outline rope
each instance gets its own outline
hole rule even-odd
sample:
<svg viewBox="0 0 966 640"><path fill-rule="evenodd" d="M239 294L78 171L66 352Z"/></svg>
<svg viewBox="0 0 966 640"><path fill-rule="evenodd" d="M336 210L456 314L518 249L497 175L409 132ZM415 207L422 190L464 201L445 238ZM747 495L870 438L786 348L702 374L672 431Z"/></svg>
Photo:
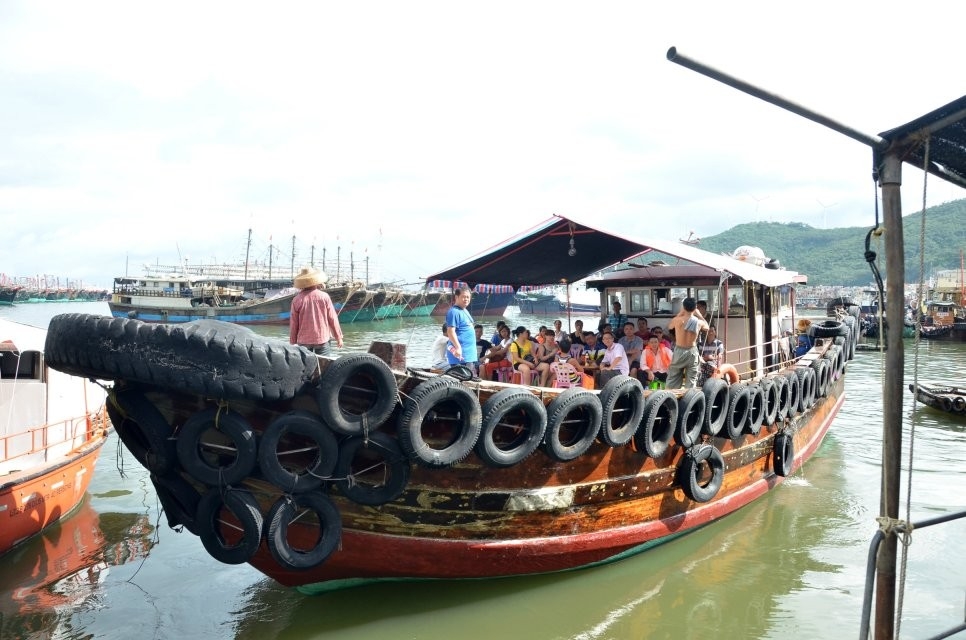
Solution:
<svg viewBox="0 0 966 640"><path fill-rule="evenodd" d="M930 138L926 136L923 165L923 181L922 204L920 219L919 248L919 276L917 286L917 309L921 309L924 283L924 253L928 171L930 151ZM911 534L912 528L909 524L908 529L900 539L903 543L900 570L895 633L895 637L900 637L905 584L907 571L908 549L911 544ZM916 411L917 403L914 397L913 406L913 414L910 427L910 442L908 456L906 508L906 521L911 523L911 498L916 420ZM921 330L921 322L917 322L914 346L913 389L918 389L918 377Z"/></svg>

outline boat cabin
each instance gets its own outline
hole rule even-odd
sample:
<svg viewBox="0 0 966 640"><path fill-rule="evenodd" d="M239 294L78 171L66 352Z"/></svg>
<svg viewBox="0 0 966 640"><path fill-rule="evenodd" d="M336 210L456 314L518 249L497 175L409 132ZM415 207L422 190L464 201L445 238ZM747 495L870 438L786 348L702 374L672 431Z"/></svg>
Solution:
<svg viewBox="0 0 966 640"><path fill-rule="evenodd" d="M112 302L119 304L132 304L146 307L167 308L186 308L204 306L214 307L235 304L245 298L245 292L242 288L208 280L196 280L180 276L168 276L164 277L142 277L138 278L120 277L115 278Z"/></svg>
<svg viewBox="0 0 966 640"><path fill-rule="evenodd" d="M743 377L757 377L775 369L788 355L788 341L786 335L792 327L793 305L791 284L773 287L742 280L734 275L725 278L714 268L698 265L667 265L662 263L617 270L599 278L587 280L587 287L601 291L602 309L611 309L612 303L619 300L623 312L633 322L642 317L648 319L648 327L664 326L680 311L683 300L688 297L707 302L708 322L716 327L719 339L723 341L726 353L725 361L735 366Z"/></svg>

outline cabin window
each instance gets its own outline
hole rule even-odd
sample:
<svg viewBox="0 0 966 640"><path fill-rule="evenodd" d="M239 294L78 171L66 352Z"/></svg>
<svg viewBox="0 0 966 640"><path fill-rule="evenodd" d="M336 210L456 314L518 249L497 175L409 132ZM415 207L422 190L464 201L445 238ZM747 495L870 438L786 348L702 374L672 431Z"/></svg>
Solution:
<svg viewBox="0 0 966 640"><path fill-rule="evenodd" d="M729 290L729 314L739 314L743 313L746 305L744 290L741 288L733 288Z"/></svg>
<svg viewBox="0 0 966 640"><path fill-rule="evenodd" d="M39 364L40 358L39 353L33 351L29 352L0 351L0 378L5 379L39 379Z"/></svg>
<svg viewBox="0 0 966 640"><path fill-rule="evenodd" d="M625 310L626 313L632 315L652 315L651 294L650 290L644 289L629 291L628 309Z"/></svg>

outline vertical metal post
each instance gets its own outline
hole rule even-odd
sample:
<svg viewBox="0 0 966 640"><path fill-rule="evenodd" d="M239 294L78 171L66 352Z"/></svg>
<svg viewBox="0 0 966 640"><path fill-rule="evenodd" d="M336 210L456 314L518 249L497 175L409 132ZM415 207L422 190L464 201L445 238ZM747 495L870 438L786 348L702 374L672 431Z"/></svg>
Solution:
<svg viewBox="0 0 966 640"><path fill-rule="evenodd" d="M879 171L883 206L883 218L885 227L886 271L887 284L886 289L886 373L883 385L883 434L880 515L894 519L899 517L900 480L902 437L902 416L904 349L902 340L904 296L904 246L900 190L901 186L901 159L897 153L891 152L885 155ZM897 539L895 533L887 535L879 551L876 564L876 619L874 633L875 640L890 640L894 633Z"/></svg>

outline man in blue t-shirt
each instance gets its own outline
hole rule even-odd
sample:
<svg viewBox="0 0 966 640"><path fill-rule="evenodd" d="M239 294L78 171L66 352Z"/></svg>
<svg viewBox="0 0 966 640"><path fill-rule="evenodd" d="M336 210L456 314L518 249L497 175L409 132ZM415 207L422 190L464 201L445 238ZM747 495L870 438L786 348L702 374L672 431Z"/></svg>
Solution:
<svg viewBox="0 0 966 640"><path fill-rule="evenodd" d="M465 364L475 364L477 360L476 335L473 318L467 310L471 299L471 294L469 288L455 288L454 293L454 304L448 311L445 319L449 341L447 349L447 360L450 365Z"/></svg>
<svg viewBox="0 0 966 640"><path fill-rule="evenodd" d="M612 331L617 331L622 332L624 324L628 321L628 316L622 313L622 306L620 301L614 300L612 304L613 313L610 314L606 319L606 323L610 325Z"/></svg>

